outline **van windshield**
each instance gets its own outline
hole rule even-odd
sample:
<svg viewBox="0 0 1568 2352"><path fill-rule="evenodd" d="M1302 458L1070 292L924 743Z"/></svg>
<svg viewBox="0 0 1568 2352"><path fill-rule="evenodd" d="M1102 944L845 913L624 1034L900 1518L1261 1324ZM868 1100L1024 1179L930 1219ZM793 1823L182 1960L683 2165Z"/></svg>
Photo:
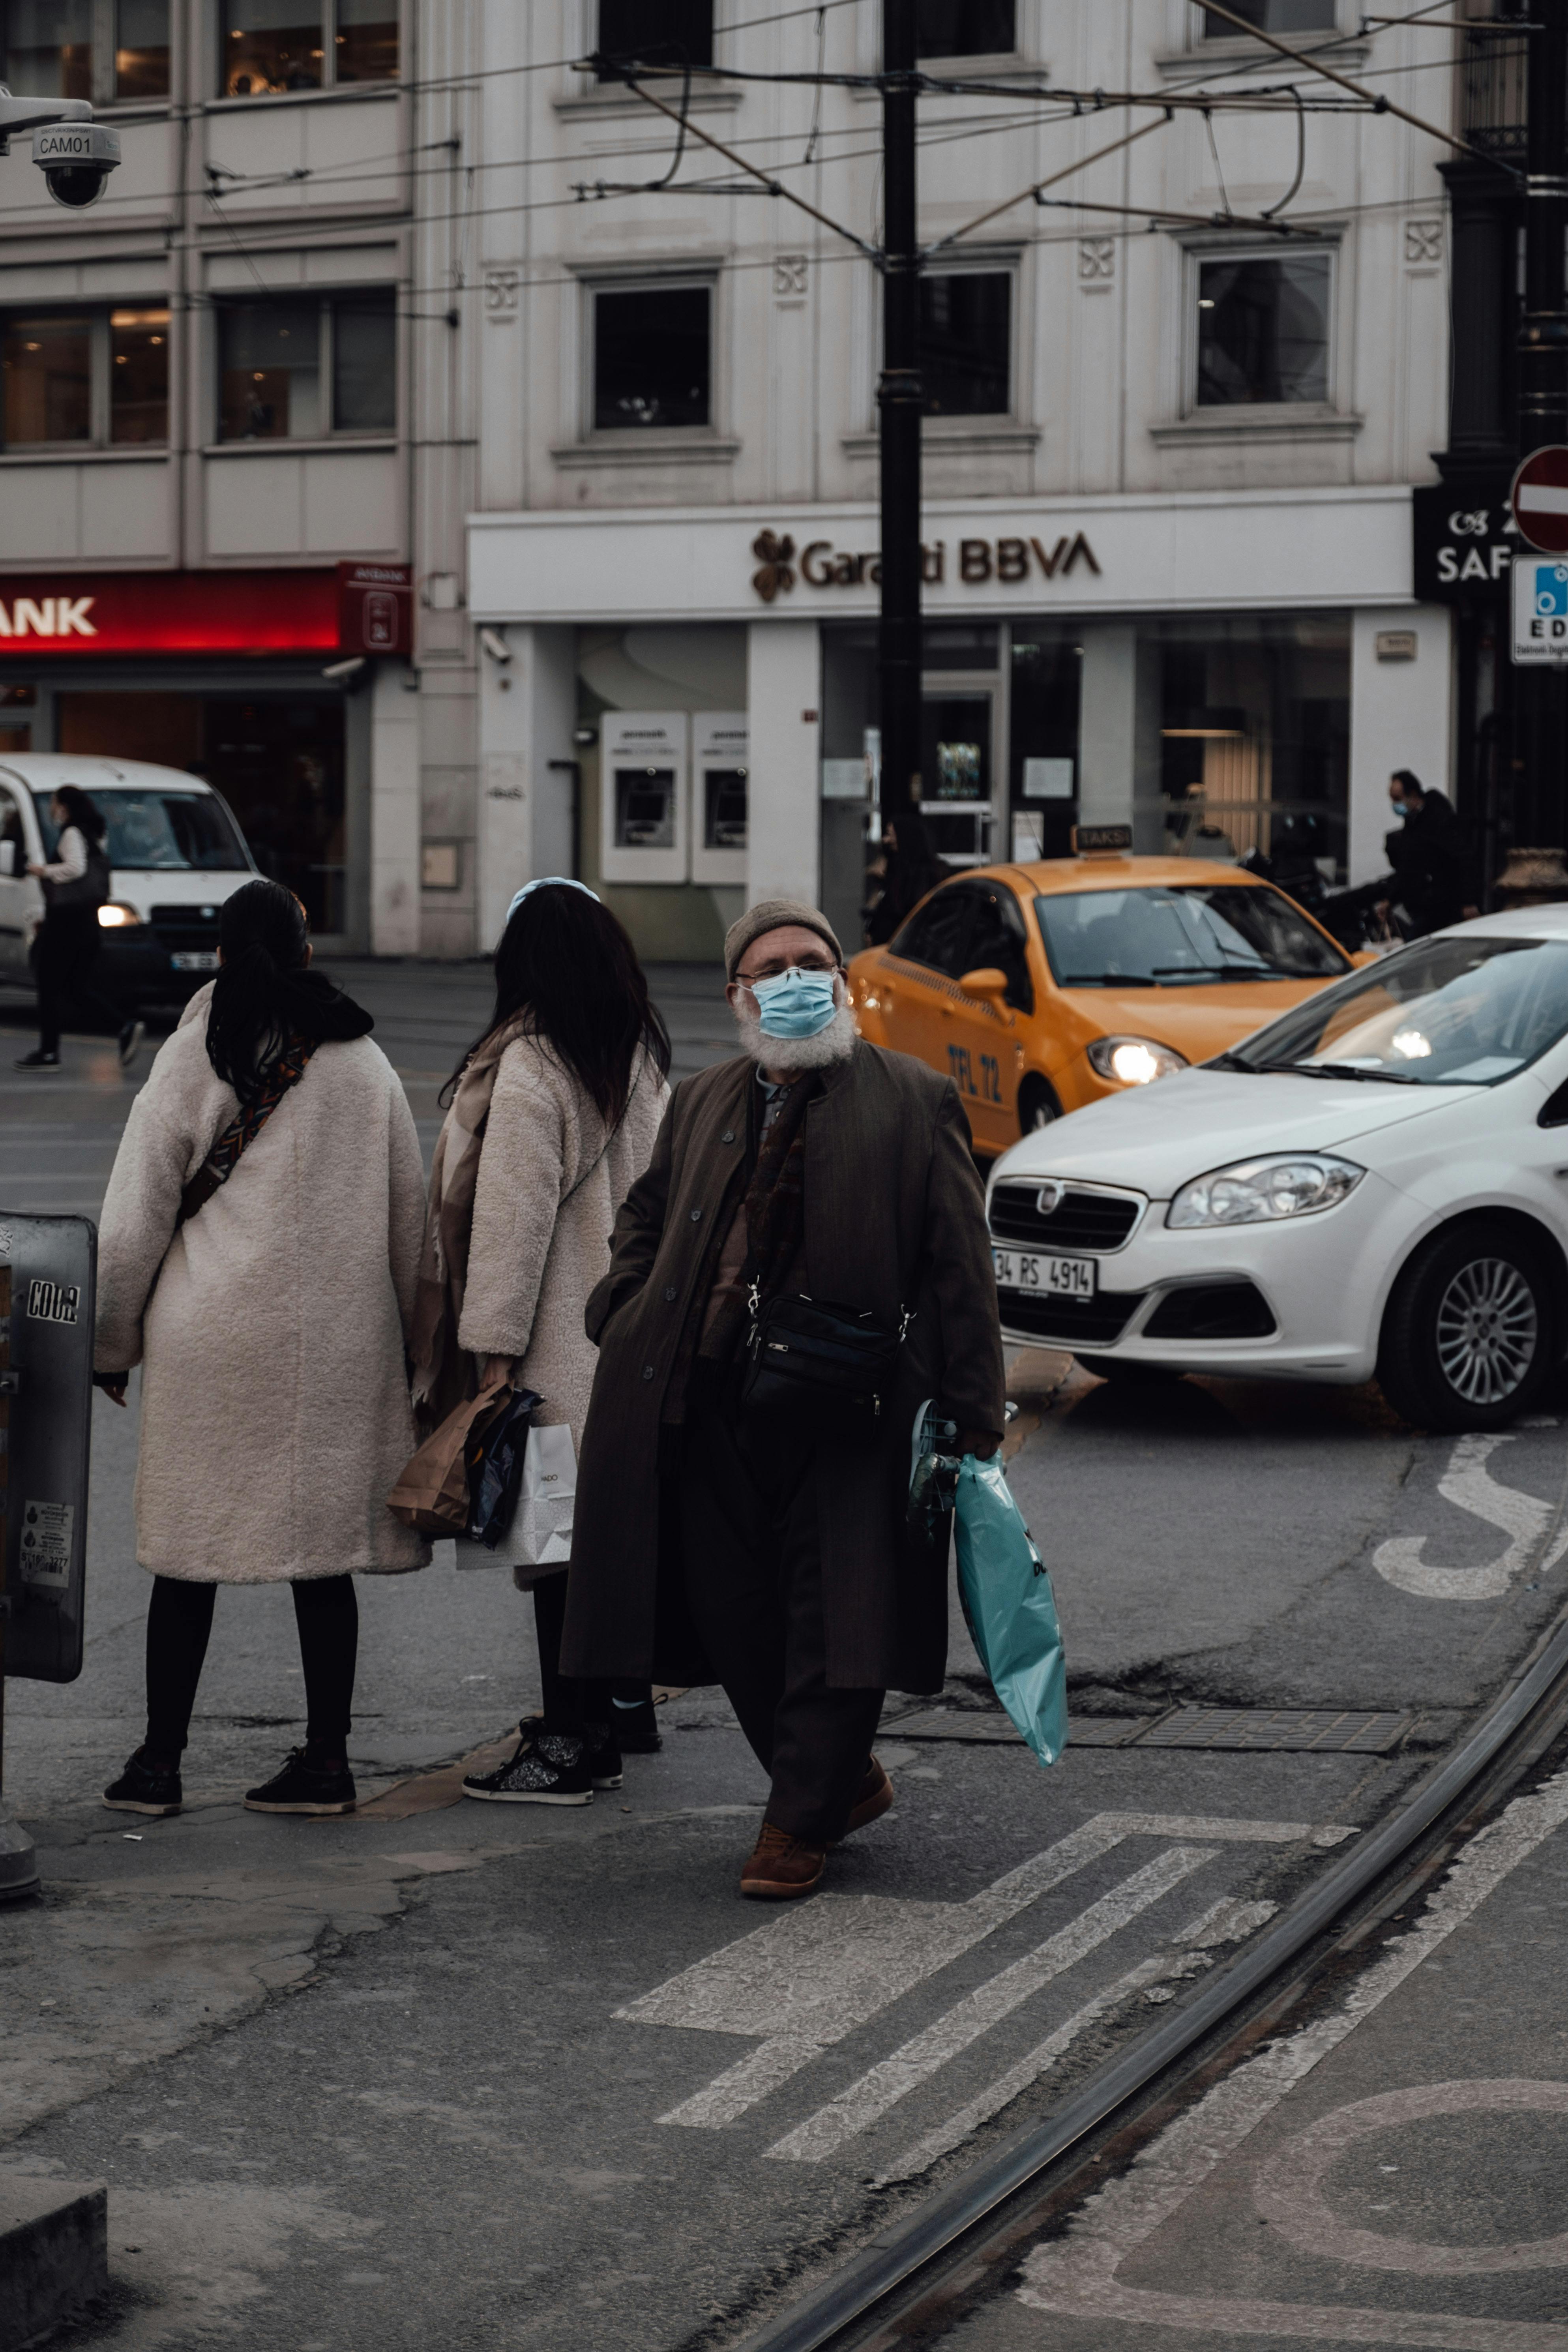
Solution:
<svg viewBox="0 0 1568 2352"><path fill-rule="evenodd" d="M251 862L224 803L215 795L171 789L149 790L100 789L90 796L107 825L107 849L113 868L142 870L249 870ZM37 790L33 793L47 859L54 859L58 834L50 815L50 793Z"/></svg>

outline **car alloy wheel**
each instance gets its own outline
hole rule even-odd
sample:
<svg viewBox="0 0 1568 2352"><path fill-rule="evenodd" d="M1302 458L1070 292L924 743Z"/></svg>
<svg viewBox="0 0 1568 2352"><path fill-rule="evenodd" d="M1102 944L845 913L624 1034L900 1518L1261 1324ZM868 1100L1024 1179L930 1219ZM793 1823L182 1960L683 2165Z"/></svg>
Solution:
<svg viewBox="0 0 1568 2352"><path fill-rule="evenodd" d="M1505 1402L1527 1378L1539 1345L1540 1321L1531 1288L1517 1266L1501 1258L1485 1257L1465 1264L1451 1280L1437 1307L1436 1339L1437 1358L1446 1380L1458 1394L1473 1405L1494 1406Z"/></svg>
<svg viewBox="0 0 1568 2352"><path fill-rule="evenodd" d="M1060 1108L1053 1092L1044 1081L1036 1076L1025 1080L1018 1093L1018 1118L1021 1136L1048 1128L1061 1116Z"/></svg>

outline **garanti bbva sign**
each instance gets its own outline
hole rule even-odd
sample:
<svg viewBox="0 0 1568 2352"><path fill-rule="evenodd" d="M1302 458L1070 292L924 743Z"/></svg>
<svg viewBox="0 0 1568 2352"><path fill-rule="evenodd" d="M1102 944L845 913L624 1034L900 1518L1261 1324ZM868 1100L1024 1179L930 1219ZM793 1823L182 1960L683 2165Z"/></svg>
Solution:
<svg viewBox="0 0 1568 2352"><path fill-rule="evenodd" d="M1011 536L940 540L922 543L922 581L931 585L951 579L963 585L1019 584L1035 579L1063 580L1080 565L1098 576L1101 568L1085 534L1080 530L1050 538ZM879 550L846 551L828 539L813 539L798 548L794 535L767 529L758 534L750 551L758 563L750 583L763 603L772 604L782 593L794 592L797 580L808 589L829 591L879 583L881 573Z"/></svg>

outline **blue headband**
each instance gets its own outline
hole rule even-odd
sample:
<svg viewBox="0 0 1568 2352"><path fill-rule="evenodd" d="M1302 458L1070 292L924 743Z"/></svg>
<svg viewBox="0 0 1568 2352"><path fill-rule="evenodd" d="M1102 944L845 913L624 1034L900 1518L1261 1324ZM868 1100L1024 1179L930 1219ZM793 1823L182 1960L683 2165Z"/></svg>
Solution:
<svg viewBox="0 0 1568 2352"><path fill-rule="evenodd" d="M597 903L602 903L588 887L571 877L549 877L535 878L517 891L509 905L503 925L503 930L524 899L533 891L542 887L567 887L582 890Z"/></svg>

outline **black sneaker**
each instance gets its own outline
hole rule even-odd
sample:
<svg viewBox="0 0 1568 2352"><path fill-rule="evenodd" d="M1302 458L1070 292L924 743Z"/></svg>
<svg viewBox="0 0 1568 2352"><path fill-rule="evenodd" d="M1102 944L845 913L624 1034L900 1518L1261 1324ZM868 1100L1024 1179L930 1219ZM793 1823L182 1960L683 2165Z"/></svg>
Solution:
<svg viewBox="0 0 1568 2352"><path fill-rule="evenodd" d="M139 1056L146 1034L145 1022L133 1018L126 1023L119 1034L117 1042L120 1063L122 1070L131 1070Z"/></svg>
<svg viewBox="0 0 1568 2352"><path fill-rule="evenodd" d="M58 1072L61 1067L59 1053L46 1053L40 1049L15 1060L13 1066L16 1069L43 1072Z"/></svg>
<svg viewBox="0 0 1568 2352"><path fill-rule="evenodd" d="M595 1783L584 1740L541 1731L524 1738L510 1761L489 1774L466 1776L463 1784L463 1795L486 1801L582 1805L592 1803Z"/></svg>
<svg viewBox="0 0 1568 2352"><path fill-rule="evenodd" d="M292 1749L282 1769L270 1780L246 1793L244 1808L266 1812L321 1816L344 1814L353 1810L358 1800L353 1778L344 1764L324 1769L310 1762L304 1748Z"/></svg>
<svg viewBox="0 0 1568 2352"><path fill-rule="evenodd" d="M623 1786L623 1758L613 1727L601 1724L587 1724L584 1730L593 1789L602 1791L617 1790ZM538 1715L521 1718L517 1727L523 1748L533 1748L543 1730L544 1717Z"/></svg>
<svg viewBox="0 0 1568 2352"><path fill-rule="evenodd" d="M128 1761L121 1777L103 1791L103 1802L107 1808L131 1811L155 1816L169 1816L181 1812L184 1796L179 1769L149 1764L140 1748Z"/></svg>
<svg viewBox="0 0 1568 2352"><path fill-rule="evenodd" d="M662 1740L653 1700L648 1697L629 1706L617 1700L613 1703L612 1730L616 1743L623 1753L657 1753L662 1748Z"/></svg>

